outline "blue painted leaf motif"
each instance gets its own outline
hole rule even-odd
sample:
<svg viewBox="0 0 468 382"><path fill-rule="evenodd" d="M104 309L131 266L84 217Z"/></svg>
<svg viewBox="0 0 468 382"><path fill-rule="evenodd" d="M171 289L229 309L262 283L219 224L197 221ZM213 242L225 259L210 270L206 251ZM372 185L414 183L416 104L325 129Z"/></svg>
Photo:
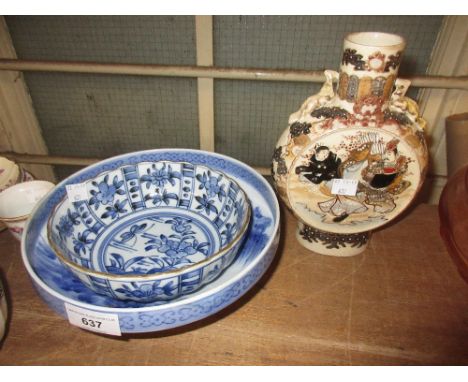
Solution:
<svg viewBox="0 0 468 382"><path fill-rule="evenodd" d="M242 221L244 218L246 212L245 207L242 203L240 199L236 202L237 206L237 210L234 212L237 212L237 217L236 221L238 226L240 227L242 225Z"/></svg>
<svg viewBox="0 0 468 382"><path fill-rule="evenodd" d="M112 203L116 194L122 195L126 192L121 188L124 182L123 181L119 181L117 175L115 175L111 184L108 184L109 178L109 174L106 174L104 178L101 182L92 181L92 185L99 190L90 190L90 194L93 196L89 200L89 205L94 205L96 211L100 205L107 205Z"/></svg>
<svg viewBox="0 0 468 382"><path fill-rule="evenodd" d="M226 192L224 190L224 185L221 185L219 189L219 192L217 193L219 201L221 202L222 201L225 196L226 198Z"/></svg>
<svg viewBox="0 0 468 382"><path fill-rule="evenodd" d="M74 231L74 226L76 225L80 225L79 216L79 214L68 209L67 214L61 217L60 217L58 225L56 225L56 229L58 230L59 234L59 235L62 240L68 237L71 237Z"/></svg>
<svg viewBox="0 0 468 382"><path fill-rule="evenodd" d="M79 219L79 214L75 212L72 212L69 208L67 211L67 215L70 222L74 225L79 225L80 223Z"/></svg>
<svg viewBox="0 0 468 382"><path fill-rule="evenodd" d="M111 256L114 258L118 265L118 268L123 269L124 269L124 261L123 256L119 255L121 254L111 253ZM112 259L111 260L112 262Z"/></svg>
<svg viewBox="0 0 468 382"><path fill-rule="evenodd" d="M218 211L216 207L214 205L210 204L209 208L211 212L212 210L216 215L218 212Z"/></svg>
<svg viewBox="0 0 468 382"><path fill-rule="evenodd" d="M218 212L217 208L213 205L214 201L213 200L209 200L206 195L201 196L203 197L197 196L195 197L198 202L200 205L195 208L197 209L204 210L207 215L210 215L210 212L214 212L216 215Z"/></svg>
<svg viewBox="0 0 468 382"><path fill-rule="evenodd" d="M168 165L166 170L166 164L165 162L159 170L156 165L153 163L151 167L153 170L147 169L147 174L141 176L140 181L145 183L147 189L149 189L151 185L162 188L168 183L174 186L175 184L175 179L180 179L183 177L179 172L173 171L171 165Z"/></svg>
<svg viewBox="0 0 468 382"><path fill-rule="evenodd" d="M266 230L272 223L272 218L263 216L259 207L255 207L253 212L255 217L253 221L254 221L252 228L252 233L257 234L263 234Z"/></svg>
<svg viewBox="0 0 468 382"><path fill-rule="evenodd" d="M126 272L132 273L149 274L160 272L165 266L164 262L156 257L151 257L139 256L129 260L125 263L125 267Z"/></svg>
<svg viewBox="0 0 468 382"><path fill-rule="evenodd" d="M170 201L171 200L175 200L177 201L179 199L177 194L173 193L168 193L165 189L162 194L149 195L149 194L145 196L145 200L150 200L151 198L154 205L158 205L162 203L162 202L166 204L167 205L169 205Z"/></svg>
<svg viewBox="0 0 468 382"><path fill-rule="evenodd" d="M197 173L196 178L200 183L198 189L203 189L205 186L206 181L207 183L207 177L206 173L203 173L203 175L198 174Z"/></svg>
<svg viewBox="0 0 468 382"><path fill-rule="evenodd" d="M116 191L117 194L121 195L125 194L125 192L122 188L121 190L122 185L123 187L124 181L122 180L119 181L117 175L115 175L113 179L113 186L115 187Z"/></svg>
<svg viewBox="0 0 468 382"><path fill-rule="evenodd" d="M165 221L166 224L171 224L171 229L176 232L179 233L184 234L188 233L192 234L195 232L191 231L190 232L191 227L190 223L193 221L190 219L186 219L179 217L175 217L175 218L168 220Z"/></svg>
<svg viewBox="0 0 468 382"><path fill-rule="evenodd" d="M221 174L217 177L213 175L209 169L207 173L203 173L203 175L198 174L196 177L200 184L198 189L206 189L208 197L211 198L217 196L220 202L227 195L224 189L224 185L220 185L220 180L221 182L223 176Z"/></svg>
<svg viewBox="0 0 468 382"><path fill-rule="evenodd" d="M205 256L208 255L208 248L204 248L210 246L210 243L206 242L202 243L201 243L195 246L195 249L200 252L202 252Z"/></svg>
<svg viewBox="0 0 468 382"><path fill-rule="evenodd" d="M123 200L122 202L116 201L113 206L110 206L106 207L106 212L101 215L101 219L102 217L104 219L109 217L109 216L113 219L117 218L121 213L125 213L128 211L123 207L127 204L128 200Z"/></svg>
<svg viewBox="0 0 468 382"><path fill-rule="evenodd" d="M171 165L168 166L169 181L173 187L176 184L175 179L181 179L181 175L177 172L173 172L172 169Z"/></svg>
<svg viewBox="0 0 468 382"><path fill-rule="evenodd" d="M174 291L177 289L177 285L175 285L173 281L171 281L163 287L163 290L164 294L168 296L172 296Z"/></svg>
<svg viewBox="0 0 468 382"><path fill-rule="evenodd" d="M130 259L125 262L124 261L123 257L117 254L111 254L117 260L110 259L111 265L106 267L107 271L112 272L119 274L150 274L157 273L164 269L165 265L162 260L155 257L138 256Z"/></svg>
<svg viewBox="0 0 468 382"><path fill-rule="evenodd" d="M237 232L236 223L230 224L232 223L227 223L226 226L225 231L224 229L221 233L222 238L224 239L223 242L223 243L227 243L232 241L236 232Z"/></svg>
<svg viewBox="0 0 468 382"><path fill-rule="evenodd" d="M170 261L172 267L174 267L183 264L192 264L193 262L186 258L182 257L183 258L177 259L175 258Z"/></svg>
<svg viewBox="0 0 468 382"><path fill-rule="evenodd" d="M194 262L189 257L199 252L206 256L208 243L200 243L196 240L195 231L192 231L192 220L180 217L173 217L175 218L163 220L165 224L171 224L171 228L174 233L167 236L163 234L148 240L145 244L145 251L150 251L155 250L159 253L158 258L164 262L164 266L161 270L168 270L173 269L183 264L190 264Z"/></svg>
<svg viewBox="0 0 468 382"><path fill-rule="evenodd" d="M107 270L113 273L115 273L115 270L120 269L117 265L117 263L112 259L110 259L110 261L111 265L106 267Z"/></svg>
<svg viewBox="0 0 468 382"><path fill-rule="evenodd" d="M105 219L106 218L110 216L112 216L112 218L115 218L116 214L111 212L111 211L108 210L108 211L101 215L101 218Z"/></svg>
<svg viewBox="0 0 468 382"><path fill-rule="evenodd" d="M169 297L173 295L173 292L177 289L177 285L174 285L173 281L171 281L162 287L160 285L161 281L159 280L152 283L146 283L139 285L134 282L131 283L132 289L126 284L123 284L123 287L116 289L117 292L125 294L126 296L138 298L142 300L150 299L155 297L164 295Z"/></svg>
<svg viewBox="0 0 468 382"><path fill-rule="evenodd" d="M80 255L81 253L86 254L87 246L91 245L94 241L95 240L88 239L89 234L91 234L91 230L86 230L81 233L78 233L78 234L77 238L73 238L74 250L76 254Z"/></svg>
<svg viewBox="0 0 468 382"><path fill-rule="evenodd" d="M144 223L140 225L137 224L133 225L132 225L129 231L124 233L120 235L121 242L123 243L128 241L135 237L137 234L142 233L146 229L147 225L148 224Z"/></svg>
<svg viewBox="0 0 468 382"><path fill-rule="evenodd" d="M159 253L163 253L167 255L160 258L168 265L167 269L171 269L180 264L187 263L193 263L187 257L196 253L197 252L190 242L186 241L176 240L168 238L163 235L160 235L161 239L156 238L151 240L146 244L149 244L145 249L148 250L156 249ZM150 241L153 243L151 245Z"/></svg>
<svg viewBox="0 0 468 382"><path fill-rule="evenodd" d="M134 264L139 262L146 258L143 256L137 256L130 259L126 262L125 263L123 267L126 271L127 270Z"/></svg>
<svg viewBox="0 0 468 382"><path fill-rule="evenodd" d="M158 263L160 263L160 268L156 268L156 267L152 269L145 273L149 275L152 274L160 273L160 272L165 270L166 269L165 266L164 262L163 262L159 259L158 258Z"/></svg>
<svg viewBox="0 0 468 382"><path fill-rule="evenodd" d="M234 204L233 207L234 211L233 212L235 216L239 211L240 210L242 209L242 205L240 201L241 200L237 200Z"/></svg>
<svg viewBox="0 0 468 382"><path fill-rule="evenodd" d="M155 204L160 203L162 200L161 194L160 196L159 194L153 195L148 194L146 195L145 196L145 201L152 200L154 205Z"/></svg>

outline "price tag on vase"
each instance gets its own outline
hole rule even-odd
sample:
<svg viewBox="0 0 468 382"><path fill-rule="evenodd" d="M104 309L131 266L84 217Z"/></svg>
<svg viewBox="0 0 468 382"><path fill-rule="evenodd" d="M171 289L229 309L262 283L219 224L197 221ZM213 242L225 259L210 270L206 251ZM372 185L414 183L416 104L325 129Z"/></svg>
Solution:
<svg viewBox="0 0 468 382"><path fill-rule="evenodd" d="M333 179L332 182L332 186L331 193L335 195L340 195L355 196L357 192L358 180L352 179Z"/></svg>
<svg viewBox="0 0 468 382"><path fill-rule="evenodd" d="M101 313L77 307L71 304L65 303L65 306L69 322L73 325L77 326L83 329L109 335L121 336L121 332L119 322L118 314L111 314Z"/></svg>

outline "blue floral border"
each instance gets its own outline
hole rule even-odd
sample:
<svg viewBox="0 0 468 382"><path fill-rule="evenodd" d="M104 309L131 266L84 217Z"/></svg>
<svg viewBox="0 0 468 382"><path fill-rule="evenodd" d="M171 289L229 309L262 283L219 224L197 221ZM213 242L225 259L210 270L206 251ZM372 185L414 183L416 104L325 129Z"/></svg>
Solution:
<svg viewBox="0 0 468 382"><path fill-rule="evenodd" d="M272 216L274 221L264 216L254 200L251 201L254 211L251 230L242 252L235 261L247 265L262 251L266 251L261 260L242 278L218 292L199 301L179 305L175 308L159 308L151 311L146 304L143 311L127 309L119 311L120 307L137 308L144 306L137 303L116 301L115 311L118 315L122 332L134 333L163 330L187 324L199 320L215 313L238 299L258 281L273 260L278 245L279 229L274 233L275 239L269 248L265 246L272 237L265 234L266 228L279 219L278 210L278 203L272 188L252 169L236 161L224 156L195 150L152 150L115 157L82 170L59 184L37 209L28 225L23 246L33 267L49 285L60 285L72 294L77 296L77 305L81 301L98 306L109 306L106 297L94 294L85 287L65 268L52 269L50 264L58 261L41 236L41 231L47 223L48 216L53 207L65 196L65 185L83 182L87 179L125 164L135 164L142 161L157 161L166 160L190 162L196 164L203 164L225 172L236 179L241 179L256 189L265 201L270 210L268 215ZM64 302L48 292L33 280L37 291L48 305L59 314L66 317ZM32 253L36 254L31 258Z"/></svg>

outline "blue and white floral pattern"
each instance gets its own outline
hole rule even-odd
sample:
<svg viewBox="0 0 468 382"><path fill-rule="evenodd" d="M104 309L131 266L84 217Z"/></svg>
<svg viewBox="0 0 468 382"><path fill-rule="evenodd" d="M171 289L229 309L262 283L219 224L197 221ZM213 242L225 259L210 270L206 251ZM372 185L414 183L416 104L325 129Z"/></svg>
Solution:
<svg viewBox="0 0 468 382"><path fill-rule="evenodd" d="M71 210L67 208L67 212L59 218L59 222L56 228L58 232L61 239L67 238L72 236L74 232L74 225L80 225L80 221L78 220L79 214L75 212L71 212Z"/></svg>
<svg viewBox="0 0 468 382"><path fill-rule="evenodd" d="M89 249L92 243L93 245L94 240L88 238L92 231L86 230L78 234L77 237L73 239L74 249L73 247L74 251L79 256L81 252L86 253Z"/></svg>
<svg viewBox="0 0 468 382"><path fill-rule="evenodd" d="M124 182L121 180L119 180L117 176L114 176L112 182L108 184L109 179L109 175L107 173L101 181L92 181L91 184L98 189L93 189L89 191L92 196L89 200L89 205L93 205L96 211L100 205L108 205L113 203L116 194L124 196L125 192L122 188Z"/></svg>
<svg viewBox="0 0 468 382"><path fill-rule="evenodd" d="M206 153L194 150L156 150L109 159L98 166L92 166L74 175L64 183L60 184L36 209L25 231L22 252L24 263L38 292L46 304L66 319L65 302L100 313L114 313L118 316L122 333L152 332L169 329L208 317L237 300L258 281L272 261L278 244L279 208L274 192L265 180L253 170L237 161L215 153ZM245 243L231 266L212 282L201 289L187 296L182 296L169 301L157 301L150 303L118 300L95 293L86 287L66 268L59 262L47 242L46 235L46 225L50 211L65 194L65 183L78 183L98 174L121 165L123 160L127 163L142 161L158 161L162 160L183 161L206 165L223 171L229 176L234 177L247 192L251 199L253 211L252 221Z"/></svg>
<svg viewBox="0 0 468 382"><path fill-rule="evenodd" d="M121 288L117 288L116 291L117 293L121 293L127 296L131 299L137 298L139 302L154 301L155 297L159 297L163 296L168 297L172 297L174 293L178 286L172 281L160 287L161 281L156 281L152 283L145 283L139 284L135 283L131 283L131 288L125 284Z"/></svg>
<svg viewBox="0 0 468 382"><path fill-rule="evenodd" d="M154 194L149 194L145 195L145 199L146 201L150 200L154 206L159 206L163 205L163 204L167 206L170 205L171 200L173 200L177 202L179 199L178 194L169 192L165 189L164 189L160 193L159 190Z"/></svg>
<svg viewBox="0 0 468 382"><path fill-rule="evenodd" d="M105 207L106 211L107 212L103 213L101 217L104 219L110 216L112 218L110 219L115 219L121 216L121 215L129 211L125 209L125 205L129 202L126 200L122 200L124 201L117 201L111 206L107 206Z"/></svg>
<svg viewBox="0 0 468 382"><path fill-rule="evenodd" d="M219 171L202 165L195 165L185 162L160 161L154 162L145 161L135 164L124 164L85 181L89 197L85 200L71 203L65 198L51 216L51 239L56 247L71 261L92 271L121 276L142 275L146 277L143 281L154 280L154 276L169 271L182 271L210 258L238 239L248 223L249 202L245 194L234 181ZM136 289L141 281L128 282L118 287L121 293L117 293L113 283L106 281L104 276L94 275L94 279L85 283L93 287L95 291L119 298L138 298L139 294L128 293ZM186 288L177 288L175 295L191 292L197 288L188 285ZM200 287L206 277L200 273L193 283ZM154 298L167 298L173 295L153 293ZM230 249L221 256L229 257L235 249ZM80 272L75 267L73 272Z"/></svg>
<svg viewBox="0 0 468 382"><path fill-rule="evenodd" d="M224 230L221 233L222 238L223 236L224 242L231 242L233 239L234 235L236 232L236 223L227 223Z"/></svg>
<svg viewBox="0 0 468 382"><path fill-rule="evenodd" d="M199 226L200 222L195 222L191 219L172 214L172 218L153 220L146 223L131 224L130 228L123 227L123 232L118 230L113 233L114 237L110 240L102 239L104 243L108 242L111 244L101 249L98 245L96 251L102 264L97 265L98 270L113 274L132 274L136 275L153 274L178 269L188 264L193 264L200 260L203 260L219 248L220 241L214 240L204 233L204 227ZM138 248L138 243L143 255L132 256L128 254L128 248Z"/></svg>
<svg viewBox="0 0 468 382"><path fill-rule="evenodd" d="M209 169L207 172L203 172L203 174L197 174L196 178L200 182L199 189L205 189L207 192L207 196L210 198L217 196L221 202L223 197L226 197L225 186L220 183L223 177L220 173L218 176L213 176L212 172Z"/></svg>
<svg viewBox="0 0 468 382"><path fill-rule="evenodd" d="M201 196L195 196L196 199L199 204L196 208L198 210L205 213L206 215L210 215L212 213L216 215L217 213L218 215L218 210L216 206L215 205L215 200L211 199L205 194Z"/></svg>
<svg viewBox="0 0 468 382"><path fill-rule="evenodd" d="M180 173L181 172L173 171L171 164L167 165L163 161L162 166L157 167L159 166L155 163L151 164L151 169L149 168L146 169L146 174L142 175L140 179L141 182L146 184L146 188L149 189L152 184L158 188L164 188L168 182L174 187L176 183L175 179L181 179L182 177Z"/></svg>

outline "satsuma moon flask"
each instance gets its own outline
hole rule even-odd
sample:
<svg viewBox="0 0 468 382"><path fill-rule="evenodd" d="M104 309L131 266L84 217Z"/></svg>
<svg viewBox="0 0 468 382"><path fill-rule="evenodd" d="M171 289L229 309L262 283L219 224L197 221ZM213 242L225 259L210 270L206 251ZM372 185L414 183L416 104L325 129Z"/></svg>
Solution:
<svg viewBox="0 0 468 382"><path fill-rule="evenodd" d="M299 109L289 117L288 126L277 142L273 155L272 172L278 194L298 220L296 236L299 242L308 249L319 254L339 256L354 256L364 251L374 230L392 221L410 205L423 184L428 164L428 153L424 132L426 122L420 115L417 103L405 96L411 81L396 78L405 45L404 39L398 35L376 32L361 32L348 35L344 41L344 49L339 73L331 70L325 70L326 80L319 93L308 98Z"/></svg>

